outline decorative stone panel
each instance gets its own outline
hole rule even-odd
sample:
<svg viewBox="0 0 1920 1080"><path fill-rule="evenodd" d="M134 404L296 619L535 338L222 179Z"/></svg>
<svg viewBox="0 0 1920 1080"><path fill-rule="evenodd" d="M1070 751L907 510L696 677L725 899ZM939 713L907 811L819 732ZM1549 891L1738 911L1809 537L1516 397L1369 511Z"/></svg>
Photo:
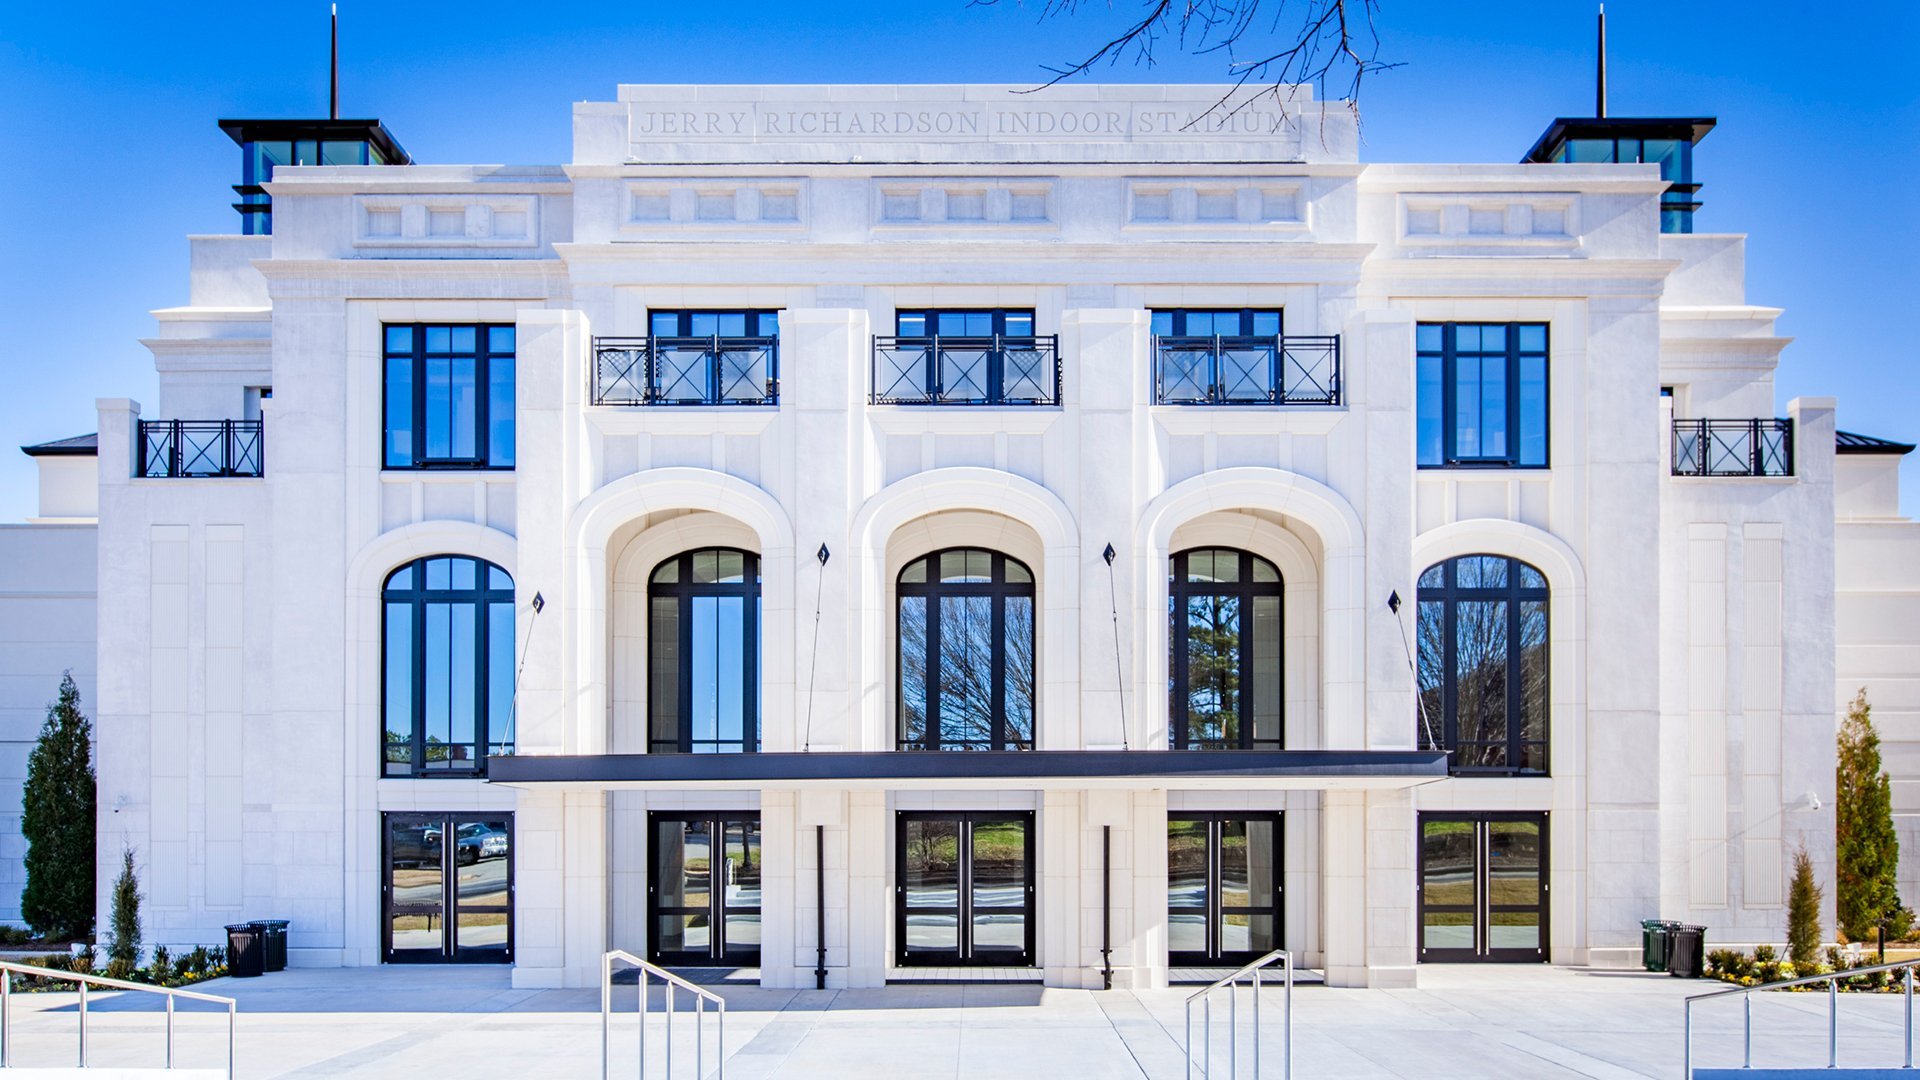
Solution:
<svg viewBox="0 0 1920 1080"><path fill-rule="evenodd" d="M1408 193L1400 196L1399 237L1403 246L1574 248L1579 244L1578 196L1572 193L1525 194L1509 193L1445 194Z"/></svg>
<svg viewBox="0 0 1920 1080"><path fill-rule="evenodd" d="M1304 181L1296 178L1181 177L1177 178L1128 178L1125 225L1129 229L1197 230L1230 226L1250 226L1287 231L1305 231L1308 227L1309 202Z"/></svg>
<svg viewBox="0 0 1920 1080"><path fill-rule="evenodd" d="M355 196L355 248L397 247L482 248L533 247L539 244L539 204L537 196L526 194L372 194Z"/></svg>
<svg viewBox="0 0 1920 1080"><path fill-rule="evenodd" d="M875 227L960 227L973 226L1054 227L1054 182L1050 179L1021 180L900 178L872 181L872 219Z"/></svg>
<svg viewBox="0 0 1920 1080"><path fill-rule="evenodd" d="M748 180L727 178L692 178L681 180L637 181L627 184L623 231L644 231L671 226L677 228L801 228L806 222L806 181L799 179Z"/></svg>

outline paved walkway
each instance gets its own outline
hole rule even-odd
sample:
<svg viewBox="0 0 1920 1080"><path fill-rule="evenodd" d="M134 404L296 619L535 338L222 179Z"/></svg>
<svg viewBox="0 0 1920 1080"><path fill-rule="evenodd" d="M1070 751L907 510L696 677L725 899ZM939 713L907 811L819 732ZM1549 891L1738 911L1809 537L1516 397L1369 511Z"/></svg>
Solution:
<svg viewBox="0 0 1920 1080"><path fill-rule="evenodd" d="M726 986L728 1078L1001 1078L1170 1080L1185 1076L1181 1053L1184 990L1097 993L1022 985L933 985L845 991L788 991ZM1425 967L1419 990L1373 991L1304 986L1295 990L1296 1078L1599 1078L1680 1077L1681 998L1715 986L1657 976L1535 967ZM250 1078L595 1077L599 1069L598 991L514 991L501 969L388 967L368 970L295 970L252 980L219 980L205 989L239 998L238 1075ZM1756 1006L1756 1063L1825 1065L1826 995L1769 995ZM94 1064L160 1064L162 1018L148 1001L99 994L89 1009ZM15 995L12 1018L14 1065L71 1065L75 1051L74 995ZM1902 1047L1899 997L1843 997L1842 1063L1897 1064ZM184 1012L175 1059L181 1066L213 1066L225 1061L225 1017ZM1723 1002L1700 1015L1702 1063L1738 1063L1739 1003ZM637 1030L630 1010L615 1024L615 1075L634 1076ZM675 1075L691 1076L692 1034L681 1013ZM1279 997L1262 997L1270 1052L1278 1045ZM1241 1076L1251 1075L1248 1000L1242 996ZM1226 1075L1226 1037L1216 1028L1218 1075ZM1279 1061L1269 1055L1263 1075L1279 1077ZM711 1071L714 1031L709 1015L707 1066ZM630 988L615 999L632 1010Z"/></svg>

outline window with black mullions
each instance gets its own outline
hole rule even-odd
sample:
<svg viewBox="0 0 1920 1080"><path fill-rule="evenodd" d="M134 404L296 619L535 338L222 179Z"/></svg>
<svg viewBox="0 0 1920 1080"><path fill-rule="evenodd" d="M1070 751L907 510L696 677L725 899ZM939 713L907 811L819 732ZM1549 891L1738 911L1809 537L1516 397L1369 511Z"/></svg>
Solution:
<svg viewBox="0 0 1920 1080"><path fill-rule="evenodd" d="M415 560L391 572L383 589L383 776L482 775L487 756L512 754L515 619L513 581L506 571L481 559L442 554Z"/></svg>
<svg viewBox="0 0 1920 1080"><path fill-rule="evenodd" d="M1446 751L1454 773L1546 773L1548 769L1548 583L1536 568L1515 558L1493 555L1468 555L1450 559L1425 570L1418 582L1419 745L1424 749Z"/></svg>
<svg viewBox="0 0 1920 1080"><path fill-rule="evenodd" d="M1274 337L1282 334L1282 312L1276 309L1159 309L1151 312L1151 333L1157 337Z"/></svg>
<svg viewBox="0 0 1920 1080"><path fill-rule="evenodd" d="M417 324L384 327L384 410L383 465L390 469L428 468L511 469L515 461L515 328L510 325L459 325Z"/></svg>
<svg viewBox="0 0 1920 1080"><path fill-rule="evenodd" d="M1282 602L1284 584L1276 567L1266 559L1235 549L1207 548L1176 553L1170 561L1170 738L1173 749L1279 749L1283 747Z"/></svg>
<svg viewBox="0 0 1920 1080"><path fill-rule="evenodd" d="M1026 750L1034 747L1035 659L1035 589L1031 571L1021 562L997 552L980 549L946 549L910 562L897 579L899 748L909 750Z"/></svg>
<svg viewBox="0 0 1920 1080"><path fill-rule="evenodd" d="M1545 468L1548 464L1548 326L1540 323L1429 323L1416 328L1417 364L1417 460L1420 467L1490 467Z"/></svg>
<svg viewBox="0 0 1920 1080"><path fill-rule="evenodd" d="M649 750L655 753L726 753L758 750L761 582L757 556L740 550L714 548L682 553L659 564L649 582Z"/></svg>

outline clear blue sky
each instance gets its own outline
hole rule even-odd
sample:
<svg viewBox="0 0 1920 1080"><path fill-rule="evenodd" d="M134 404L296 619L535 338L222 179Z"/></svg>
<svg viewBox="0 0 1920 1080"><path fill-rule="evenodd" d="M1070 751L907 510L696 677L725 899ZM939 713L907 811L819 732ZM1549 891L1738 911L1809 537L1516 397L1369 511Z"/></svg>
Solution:
<svg viewBox="0 0 1920 1080"><path fill-rule="evenodd" d="M238 180L238 151L213 124L218 116L323 116L326 99L326 2L101 4L14 3L0 31L0 139L4 139L0 239L0 522L33 513L34 469L11 447L94 430L94 397L154 398L148 310L186 302L187 234L237 232L230 185ZM1919 99L1910 65L1920 29L1916 6L1892 0L1817 8L1770 0L1614 0L1609 15L1613 114L1718 116L1695 162L1705 186L1701 231L1748 233L1749 300L1787 309L1779 329L1794 338L1778 375L1779 396L1838 395L1843 429L1920 441L1920 376L1914 367ZM1141 6L1134 0L1086 1L1079 16L1039 22L1037 2L972 8L963 0L532 4L477 0L407 3L342 3L343 115L382 117L417 160L430 163L564 163L570 155L570 103L611 99L617 82L1022 82L1096 44ZM1383 58L1405 63L1362 89L1364 161L1515 162L1554 115L1587 115L1592 109L1593 4L1580 0L1382 1ZM1104 81L1217 81L1218 58L1186 58L1167 48L1155 69L1126 64L1097 74ZM1920 461L1907 462L1908 508L1920 511Z"/></svg>

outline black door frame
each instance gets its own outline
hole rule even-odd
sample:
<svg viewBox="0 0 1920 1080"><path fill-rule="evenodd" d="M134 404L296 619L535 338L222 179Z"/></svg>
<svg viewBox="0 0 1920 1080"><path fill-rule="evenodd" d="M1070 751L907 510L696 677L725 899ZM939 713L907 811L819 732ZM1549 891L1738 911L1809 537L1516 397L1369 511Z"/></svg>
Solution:
<svg viewBox="0 0 1920 1080"><path fill-rule="evenodd" d="M383 963L512 963L514 950L515 902L515 869L514 813L509 811L381 812L380 821L381 882L380 931ZM461 949L458 940L460 902L458 892L460 863L457 830L462 823L503 821L508 838L506 861L507 903L507 937L505 951ZM441 900L437 910L442 922L442 945L437 955L425 949L394 949L392 929L394 915L410 913L400 909L418 907L431 916L427 905L396 904L392 887L394 865L392 840L394 823L437 824L441 827Z"/></svg>
<svg viewBox="0 0 1920 1080"><path fill-rule="evenodd" d="M1034 967L1036 952L1036 814L1032 811L897 811L895 825L895 962L900 967L921 966L960 967L970 966ZM976 956L972 947L972 884L973 828L976 823L1000 823L1015 822L1024 826L1023 948L1018 954L998 948ZM955 904L951 907L916 906L914 912L951 913L955 919L955 950L910 951L907 933L908 908L904 880L909 821L953 820L957 825ZM987 912L1011 910L990 907Z"/></svg>
<svg viewBox="0 0 1920 1080"><path fill-rule="evenodd" d="M763 887L765 853L760 810L717 810L713 811L650 811L647 816L647 959L661 966L703 967L729 966L756 967L760 962L761 943L757 941L750 947L730 945L726 932L726 915L761 914L764 906L727 907L724 882L715 881L714 868L725 861L726 827L750 822L762 862ZM700 913L700 909L675 906L664 910L660 902L659 885L663 871L658 836L658 822L703 822L710 829L707 884L708 902L705 909L709 927L709 946L702 953L687 950L663 951L658 947L660 918L664 915Z"/></svg>
<svg viewBox="0 0 1920 1080"><path fill-rule="evenodd" d="M1421 962L1545 963L1550 959L1550 815L1545 811L1421 812L1417 817L1416 915L1418 922L1418 955ZM1493 904L1491 898L1489 823L1524 822L1535 824L1539 831L1538 901L1533 905ZM1473 825L1473 905L1430 905L1426 899L1427 861L1425 830L1428 822L1459 822ZM1493 948L1490 931L1494 914L1536 911L1538 916L1538 947L1529 949ZM1428 947L1426 943L1427 913L1472 914L1475 945L1471 948Z"/></svg>
<svg viewBox="0 0 1920 1080"><path fill-rule="evenodd" d="M1205 952L1175 951L1169 948L1168 963L1170 967L1201 967L1236 966L1256 960L1270 950L1227 952L1222 943L1226 915L1272 914L1274 921L1274 948L1284 948L1285 934L1284 880L1285 876L1284 814L1280 811L1180 811L1167 813L1168 822L1206 822L1206 897L1202 908L1174 908L1169 894L1168 911L1201 911L1205 916L1207 944ZM1222 824L1231 821L1267 821L1273 824L1273 856L1274 876L1271 906L1250 905L1230 908L1224 904L1222 881Z"/></svg>

